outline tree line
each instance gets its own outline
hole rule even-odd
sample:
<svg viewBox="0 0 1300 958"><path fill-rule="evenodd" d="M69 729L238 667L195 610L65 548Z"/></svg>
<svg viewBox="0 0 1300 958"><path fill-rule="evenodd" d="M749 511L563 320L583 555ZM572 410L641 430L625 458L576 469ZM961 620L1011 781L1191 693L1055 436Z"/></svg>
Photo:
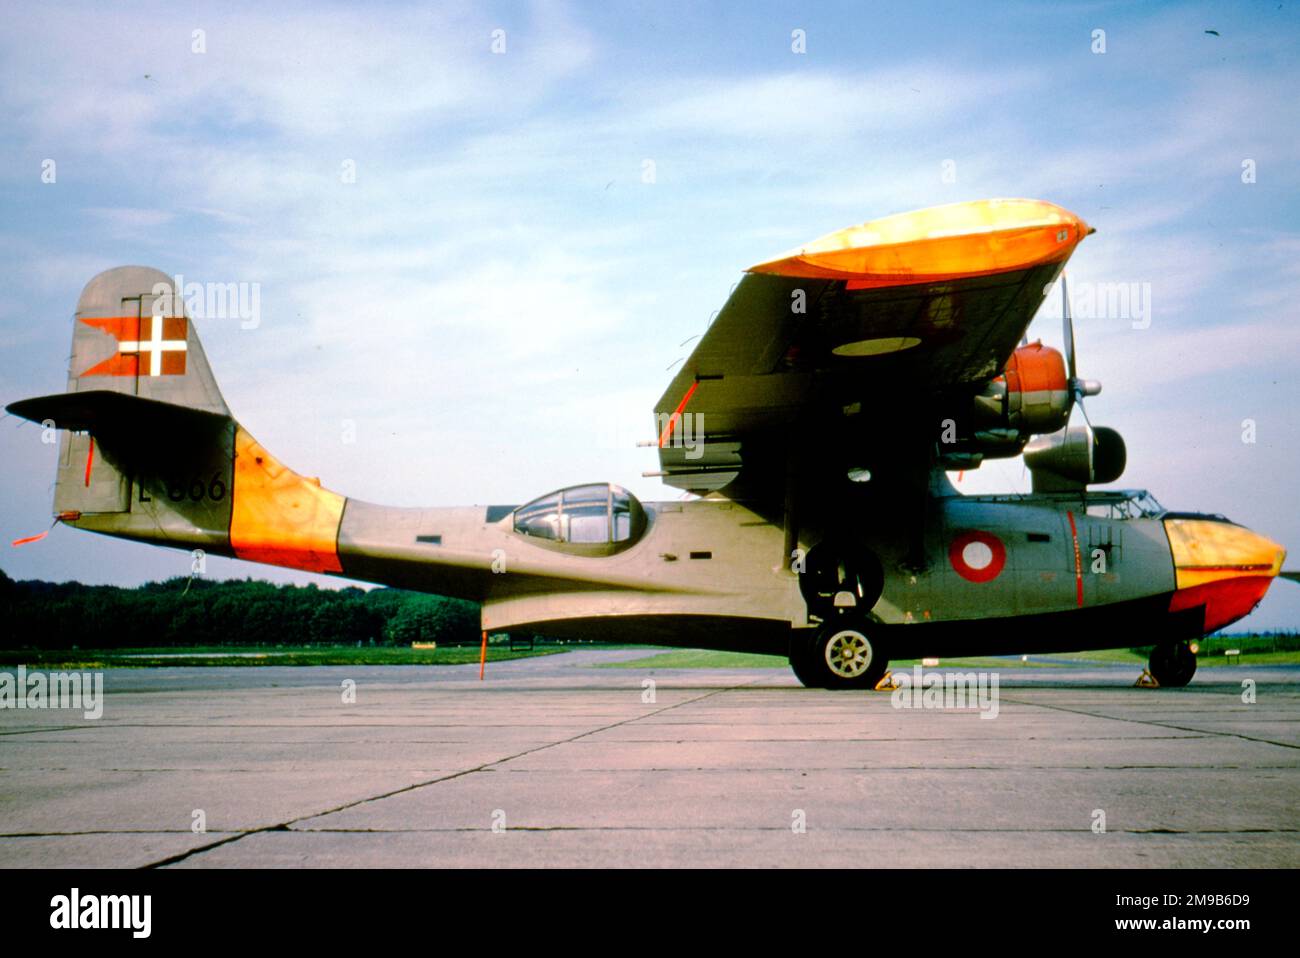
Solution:
<svg viewBox="0 0 1300 958"><path fill-rule="evenodd" d="M463 600L393 589L321 589L314 585L280 585L248 579L219 581L179 578L128 588L70 582L14 581L0 569L0 648L119 648L160 646L406 644L435 641L441 645L470 644L479 642L479 605Z"/></svg>

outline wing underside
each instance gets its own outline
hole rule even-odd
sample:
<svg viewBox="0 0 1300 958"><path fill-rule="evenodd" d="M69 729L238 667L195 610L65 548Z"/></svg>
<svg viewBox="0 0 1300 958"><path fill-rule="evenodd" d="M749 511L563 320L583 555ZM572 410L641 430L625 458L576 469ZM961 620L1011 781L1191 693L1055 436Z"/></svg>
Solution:
<svg viewBox="0 0 1300 958"><path fill-rule="evenodd" d="M661 467L666 483L700 494L723 489L740 499L777 496L794 459L818 458L837 470L869 444L912 460L929 444L920 423L947 397L976 394L1001 371L1076 244L1092 230L1076 216L1051 204L1025 200L1000 200L941 207L876 221L836 233L748 271L655 407Z"/></svg>

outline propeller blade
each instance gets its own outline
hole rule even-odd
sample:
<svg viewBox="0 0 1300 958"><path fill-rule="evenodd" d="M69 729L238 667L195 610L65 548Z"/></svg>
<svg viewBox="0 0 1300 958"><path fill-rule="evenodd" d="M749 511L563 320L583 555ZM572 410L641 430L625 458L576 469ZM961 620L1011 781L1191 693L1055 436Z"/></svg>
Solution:
<svg viewBox="0 0 1300 958"><path fill-rule="evenodd" d="M1090 429L1093 428L1089 417L1086 411L1086 407L1083 401L1082 395L1082 393L1077 401L1077 405L1083 415L1085 422Z"/></svg>
<svg viewBox="0 0 1300 958"><path fill-rule="evenodd" d="M1061 280L1063 303L1063 337L1068 374L1071 390L1074 390L1077 377L1074 334L1066 273L1062 269Z"/></svg>

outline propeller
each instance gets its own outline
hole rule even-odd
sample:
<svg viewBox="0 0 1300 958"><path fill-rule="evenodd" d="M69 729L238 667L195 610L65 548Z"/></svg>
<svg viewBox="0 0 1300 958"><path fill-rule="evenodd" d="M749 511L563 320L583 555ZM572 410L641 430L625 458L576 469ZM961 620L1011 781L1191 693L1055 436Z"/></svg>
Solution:
<svg viewBox="0 0 1300 958"><path fill-rule="evenodd" d="M1073 407L1077 404L1087 424L1091 429L1091 423L1082 399L1099 394L1102 387L1099 381L1079 379L1077 373L1075 341L1066 273L1063 269L1061 276L1061 283L1063 298L1063 334L1070 398L1070 404L1064 428L1068 430Z"/></svg>

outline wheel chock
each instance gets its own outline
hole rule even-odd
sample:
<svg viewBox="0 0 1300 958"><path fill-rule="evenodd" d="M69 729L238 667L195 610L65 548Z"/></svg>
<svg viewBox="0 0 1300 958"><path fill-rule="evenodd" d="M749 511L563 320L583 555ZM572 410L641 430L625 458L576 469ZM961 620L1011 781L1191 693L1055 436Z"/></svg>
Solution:
<svg viewBox="0 0 1300 958"><path fill-rule="evenodd" d="M1141 675L1136 682L1134 687L1147 688L1160 688L1159 683L1152 675L1148 669L1144 669Z"/></svg>
<svg viewBox="0 0 1300 958"><path fill-rule="evenodd" d="M887 671L881 678L874 687L874 691L892 691L899 688L899 684L892 674L892 671Z"/></svg>

